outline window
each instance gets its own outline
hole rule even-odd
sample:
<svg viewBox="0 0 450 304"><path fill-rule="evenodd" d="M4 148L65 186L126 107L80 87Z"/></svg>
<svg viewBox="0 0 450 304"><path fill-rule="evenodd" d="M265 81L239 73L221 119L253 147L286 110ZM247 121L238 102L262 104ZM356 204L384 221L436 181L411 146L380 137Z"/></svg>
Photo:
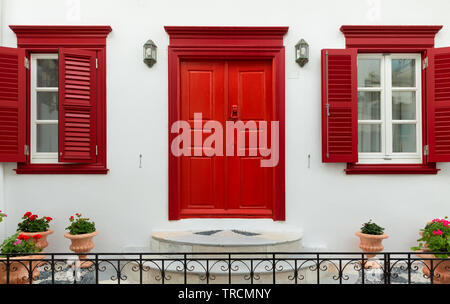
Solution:
<svg viewBox="0 0 450 304"><path fill-rule="evenodd" d="M31 163L58 163L58 69L58 54L31 54L30 81L30 137Z"/></svg>
<svg viewBox="0 0 450 304"><path fill-rule="evenodd" d="M359 54L357 63L358 93L358 154L359 163L422 163L421 88L420 65L421 59L420 54Z"/></svg>
<svg viewBox="0 0 450 304"><path fill-rule="evenodd" d="M21 174L105 174L109 171L106 166L106 37L112 29L108 26L9 26L17 35L18 48L10 48L0 47L0 79L5 79L0 84L0 125L3 129L0 133L0 162L18 162L16 173Z"/></svg>
<svg viewBox="0 0 450 304"><path fill-rule="evenodd" d="M450 162L450 64L450 47L434 48L434 36L443 26L352 26L340 27L345 36L345 49L322 49L322 162L327 163L347 163L346 174L435 174L440 170L436 168L436 162Z"/></svg>

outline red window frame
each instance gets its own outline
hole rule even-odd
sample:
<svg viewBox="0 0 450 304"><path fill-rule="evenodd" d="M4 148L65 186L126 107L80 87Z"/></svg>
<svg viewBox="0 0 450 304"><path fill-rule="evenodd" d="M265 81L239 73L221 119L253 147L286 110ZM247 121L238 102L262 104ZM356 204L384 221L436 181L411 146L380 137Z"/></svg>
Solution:
<svg viewBox="0 0 450 304"><path fill-rule="evenodd" d="M441 25L419 26L388 26L366 25L362 26L348 25L343 25L340 29L345 37L346 49L356 49L358 54L361 53L420 53L424 59L427 48L434 48L434 38L436 34L442 27ZM423 155L423 164L365 164L347 163L346 174L436 174L440 170L436 168L436 163L427 161L429 156ZM426 111L427 94L426 87L426 71L422 69L422 142L427 143L427 135L426 128L427 124Z"/></svg>
<svg viewBox="0 0 450 304"><path fill-rule="evenodd" d="M188 58L207 59L269 59L273 61L274 92L276 100L276 118L279 122L279 151L280 155L279 162L275 170L276 189L273 216L274 220L285 221L285 82L285 56L283 38L289 27L237 27L165 26L165 30L170 36L170 44L168 50L168 70L169 108L169 126L179 119L180 115L178 107L179 89L180 60ZM179 175L179 160L170 151L170 144L169 147L169 220L180 220ZM170 127L168 133L169 144L173 140L176 134L170 132Z"/></svg>
<svg viewBox="0 0 450 304"><path fill-rule="evenodd" d="M59 48L70 48L94 51L97 53L98 64L97 75L97 141L98 149L97 162L86 164L79 163L75 164L32 164L30 161L30 155L26 155L26 161L18 164L15 170L17 174L107 174L109 170L106 161L107 150L106 139L106 38L112 30L110 26L31 26L11 25L10 27L17 36L17 47L25 50L28 60L31 53L58 53ZM30 147L30 70L27 70L27 80L26 85L27 89L26 104L27 117L26 121L26 144Z"/></svg>

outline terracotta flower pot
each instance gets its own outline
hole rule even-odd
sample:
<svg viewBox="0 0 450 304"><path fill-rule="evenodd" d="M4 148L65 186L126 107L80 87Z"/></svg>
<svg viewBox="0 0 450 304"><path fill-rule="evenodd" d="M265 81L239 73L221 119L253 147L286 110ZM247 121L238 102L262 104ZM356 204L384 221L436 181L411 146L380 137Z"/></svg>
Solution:
<svg viewBox="0 0 450 304"><path fill-rule="evenodd" d="M93 237L97 235L98 233L99 232L95 231L94 232L86 234L72 235L69 233L64 234L64 236L72 241L72 243L70 247L70 250L74 251L76 253L89 253L94 247ZM86 268L90 267L93 263L89 261L81 261L81 268ZM78 255L80 259L85 259L88 257L85 255L80 254Z"/></svg>
<svg viewBox="0 0 450 304"><path fill-rule="evenodd" d="M29 272L30 264L28 260L40 260L44 259L44 255L29 255L27 256L15 256L10 258L9 284L30 284ZM7 284L7 265L6 258L0 258L0 284ZM32 280L36 280L40 273L37 268L41 262L37 261L31 261L31 267L33 271L32 276Z"/></svg>
<svg viewBox="0 0 450 304"><path fill-rule="evenodd" d="M381 235L375 235L365 234L360 231L359 231L355 233L360 239L360 243L359 248L360 248L365 252L379 252L381 251L385 248L382 244L382 240L388 238L388 235L385 234ZM375 256L375 254L369 254L365 257L370 258Z"/></svg>
<svg viewBox="0 0 450 304"><path fill-rule="evenodd" d="M450 284L450 258L444 258L440 260L424 260L425 265L422 269L423 273L428 277L430 277L431 262L433 262L433 267L434 271L433 282L435 284ZM434 254L425 254L426 250L417 252L424 252L416 255L424 259L437 258Z"/></svg>
<svg viewBox="0 0 450 304"><path fill-rule="evenodd" d="M54 231L50 229L44 232L18 232L20 233L27 236L35 243L37 247L41 249L42 251L48 246L47 237L54 232ZM32 236L39 234L43 237L40 239L33 239Z"/></svg>

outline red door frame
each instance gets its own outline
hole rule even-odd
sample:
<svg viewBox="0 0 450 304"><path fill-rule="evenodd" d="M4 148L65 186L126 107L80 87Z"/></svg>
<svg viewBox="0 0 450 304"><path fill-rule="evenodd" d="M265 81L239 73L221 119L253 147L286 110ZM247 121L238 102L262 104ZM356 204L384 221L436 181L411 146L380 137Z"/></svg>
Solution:
<svg viewBox="0 0 450 304"><path fill-rule="evenodd" d="M170 152L170 144L177 134L170 133L170 126L181 117L179 110L180 76L180 60L185 59L268 59L272 60L273 76L273 89L275 101L274 118L279 121L279 149L280 155L278 164L274 171L274 191L273 220L285 221L285 70L283 38L289 27L205 27L164 26L170 37L170 44L168 48L168 79L169 101L169 126L168 130L169 148L169 220L177 220L181 218L180 210L179 171L179 159ZM210 217L237 217L222 215L211 215ZM262 217L245 214L238 217Z"/></svg>

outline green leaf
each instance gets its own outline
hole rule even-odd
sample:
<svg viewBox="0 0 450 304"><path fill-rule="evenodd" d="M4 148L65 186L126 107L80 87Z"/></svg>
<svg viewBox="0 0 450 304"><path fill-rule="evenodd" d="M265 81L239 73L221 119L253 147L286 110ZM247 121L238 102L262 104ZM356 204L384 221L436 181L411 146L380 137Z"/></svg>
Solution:
<svg viewBox="0 0 450 304"><path fill-rule="evenodd" d="M375 223L372 223L370 219L369 222L364 223L362 229L361 227L361 232L365 234L378 235L382 235L384 232L384 228L381 227Z"/></svg>

